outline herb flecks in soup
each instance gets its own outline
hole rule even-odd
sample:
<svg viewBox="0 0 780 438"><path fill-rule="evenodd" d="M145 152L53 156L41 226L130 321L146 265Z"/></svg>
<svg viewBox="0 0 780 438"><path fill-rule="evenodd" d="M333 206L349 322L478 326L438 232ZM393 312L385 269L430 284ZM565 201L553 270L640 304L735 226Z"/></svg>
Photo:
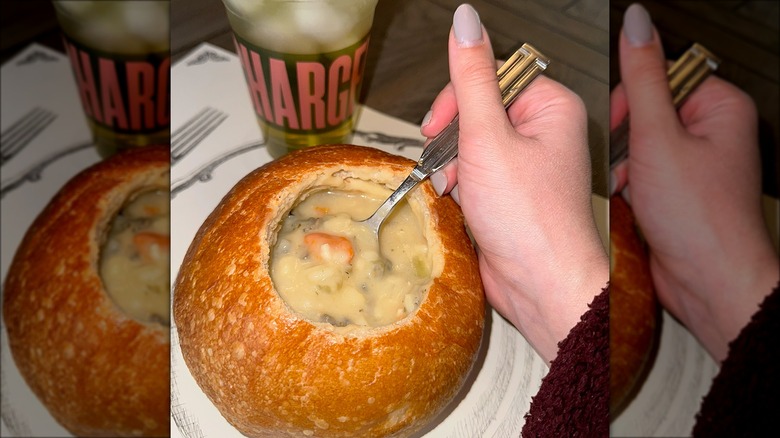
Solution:
<svg viewBox="0 0 780 438"><path fill-rule="evenodd" d="M296 205L284 220L272 254L271 275L277 290L287 304L310 321L329 323L335 326L347 326L352 325L377 327L391 324L405 318L418 308L431 281L431 257L419 218L406 201L399 204L383 226L379 242L371 229L358 222L371 214L390 193L385 188L375 184L361 184L361 191L326 189L312 193Z"/></svg>
<svg viewBox="0 0 780 438"><path fill-rule="evenodd" d="M126 314L135 320L169 325L170 289L169 283L170 255L170 228L169 209L170 201L169 192L165 190L153 190L140 193L124 205L111 224L106 241L101 251L100 274L107 292L116 305Z"/></svg>

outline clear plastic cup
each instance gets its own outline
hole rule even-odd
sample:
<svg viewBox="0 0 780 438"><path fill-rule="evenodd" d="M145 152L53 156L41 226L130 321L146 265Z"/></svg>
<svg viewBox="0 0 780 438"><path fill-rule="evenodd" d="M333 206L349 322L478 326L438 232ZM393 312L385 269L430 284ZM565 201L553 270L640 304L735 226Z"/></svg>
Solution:
<svg viewBox="0 0 780 438"><path fill-rule="evenodd" d="M53 0L85 114L99 152L104 157L128 148L170 143L170 1L151 1Z"/></svg>
<svg viewBox="0 0 780 438"><path fill-rule="evenodd" d="M223 0L234 35L237 51L241 60L256 115L271 155L278 157L290 151L314 145L350 142L354 124L356 105L363 81L369 36L377 0Z"/></svg>

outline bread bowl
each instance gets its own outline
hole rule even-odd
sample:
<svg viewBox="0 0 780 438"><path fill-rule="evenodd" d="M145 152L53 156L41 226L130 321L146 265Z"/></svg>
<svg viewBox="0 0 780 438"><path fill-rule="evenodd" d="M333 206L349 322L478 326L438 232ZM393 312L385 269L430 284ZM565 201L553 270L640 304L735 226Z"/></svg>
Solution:
<svg viewBox="0 0 780 438"><path fill-rule="evenodd" d="M3 292L3 315L11 351L16 365L31 390L59 423L75 436L167 436L170 432L170 330L167 315L169 307L169 279L163 277L170 268L166 248L153 245L154 259L139 265L140 272L153 273L143 291L125 288L134 279L109 272L116 261L123 258L124 246L109 248L124 239L122 229L131 220L126 230L135 230L141 223L167 231L169 196L169 148L160 146L127 151L82 171L61 188L28 229L10 265ZM133 211L140 207L148 219L138 219ZM151 307L140 305L148 301L147 293L156 296ZM120 274L129 271L128 265L120 265Z"/></svg>
<svg viewBox="0 0 780 438"><path fill-rule="evenodd" d="M348 145L314 147L287 155L248 174L225 196L198 231L185 256L175 283L173 313L183 357L195 381L223 416L242 434L252 437L305 436L341 437L408 436L428 424L458 392L473 364L481 341L485 312L484 297L475 252L467 236L459 208L449 197L439 198L427 182L409 193L409 207L426 242L430 270L416 307L407 309L402 298L395 319L371 321L337 314L341 305L352 306L353 299L332 299L340 305L320 309L317 304L301 307L301 300L285 299L276 288L279 263L282 243L283 224L302 209L306 200L328 191L360 192L367 187L387 194L406 177L414 165L412 161L371 148ZM351 269L356 273L362 250L353 239L355 251ZM306 277L314 265L300 267L300 277Z"/></svg>
<svg viewBox="0 0 780 438"><path fill-rule="evenodd" d="M620 412L636 390L645 371L658 337L657 328L659 317L659 310L651 276L647 251L641 238L630 206L619 194L610 198L610 412L613 417Z"/></svg>

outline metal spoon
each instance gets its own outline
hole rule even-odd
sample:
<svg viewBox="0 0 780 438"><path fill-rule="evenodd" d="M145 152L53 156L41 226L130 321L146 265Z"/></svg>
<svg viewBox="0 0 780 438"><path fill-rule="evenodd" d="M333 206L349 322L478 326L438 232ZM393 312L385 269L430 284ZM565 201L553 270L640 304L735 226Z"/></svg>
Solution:
<svg viewBox="0 0 780 438"><path fill-rule="evenodd" d="M360 222L373 230L378 237L381 226L397 204L409 191L450 162L458 154L459 123L457 114L444 130L426 147L412 172L376 211L368 218ZM549 59L526 42L497 71L498 80L504 106L508 107L525 87L549 65Z"/></svg>
<svg viewBox="0 0 780 438"><path fill-rule="evenodd" d="M674 106L679 108L684 100L711 74L718 68L721 60L706 48L699 43L695 43L667 70L667 75ZM626 117L610 135L610 169L614 169L618 164L628 157L629 149L628 139L629 135L629 117Z"/></svg>

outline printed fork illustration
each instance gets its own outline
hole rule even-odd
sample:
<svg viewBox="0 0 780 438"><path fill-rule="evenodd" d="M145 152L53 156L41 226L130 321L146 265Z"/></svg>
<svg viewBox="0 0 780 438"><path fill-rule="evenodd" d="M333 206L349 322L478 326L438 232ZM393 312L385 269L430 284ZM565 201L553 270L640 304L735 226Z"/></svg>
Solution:
<svg viewBox="0 0 780 438"><path fill-rule="evenodd" d="M0 134L0 164L4 164L16 155L57 118L56 114L44 108L36 107L29 111Z"/></svg>
<svg viewBox="0 0 780 438"><path fill-rule="evenodd" d="M190 152L218 127L228 116L225 112L211 107L205 107L171 134L171 159L174 164Z"/></svg>

